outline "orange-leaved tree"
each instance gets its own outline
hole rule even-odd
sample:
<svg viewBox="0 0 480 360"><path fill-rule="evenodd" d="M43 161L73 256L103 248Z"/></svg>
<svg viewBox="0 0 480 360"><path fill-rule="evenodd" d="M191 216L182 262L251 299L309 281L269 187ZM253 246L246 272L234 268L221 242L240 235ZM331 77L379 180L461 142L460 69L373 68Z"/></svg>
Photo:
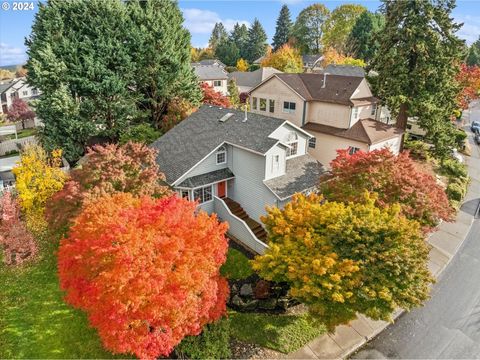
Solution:
<svg viewBox="0 0 480 360"><path fill-rule="evenodd" d="M358 201L363 197L364 190L378 194L376 205L383 207L396 203L400 204L402 214L408 218L416 220L427 230L438 224L439 220L451 220L454 210L450 205L444 189L437 183L435 177L420 169L420 165L410 158L408 152L404 152L398 155L393 154L390 150L385 148L368 152L359 151L351 156L347 150L339 150L338 155L331 163L333 177L328 181L322 184L321 189L325 197L330 200L343 202Z"/></svg>
<svg viewBox="0 0 480 360"><path fill-rule="evenodd" d="M215 91L213 87L206 83L202 83L201 85L202 93L203 91L203 96L202 103L212 105L214 105L226 108L231 108L232 106L228 97L224 95L219 92Z"/></svg>
<svg viewBox="0 0 480 360"><path fill-rule="evenodd" d="M423 237L418 222L401 217L398 204L383 209L375 206L375 196L364 193L362 202L346 204L326 201L315 195L307 196L298 194L282 209L269 207L267 216L262 219L267 226L269 246L263 256L257 256L253 262L253 267L265 279L277 282L287 282L290 286L290 294L308 306L310 313L332 330L336 325L348 322L356 318L358 312L377 320L390 320L393 312L399 307L407 309L420 305L428 296L432 278L428 269L429 248Z"/></svg>
<svg viewBox="0 0 480 360"><path fill-rule="evenodd" d="M274 52L269 52L266 57L262 60L261 67L272 67L278 70L288 73L299 73L303 72L303 65L302 58L299 51L293 47L287 44L286 44Z"/></svg>
<svg viewBox="0 0 480 360"><path fill-rule="evenodd" d="M458 104L461 109L468 109L470 102L480 97L480 66L468 66L465 64L461 64L460 71L457 76L457 80L461 86L461 90L458 96Z"/></svg>
<svg viewBox="0 0 480 360"><path fill-rule="evenodd" d="M72 170L70 180L47 202L46 218L52 231L62 233L66 232L83 205L103 195L121 192L130 193L136 196L149 196L160 197L170 194L170 190L163 182L165 178L164 174L160 172L156 159L156 151L143 144L129 142L124 145L110 144L103 146L97 145L87 152L85 163L80 168Z"/></svg>
<svg viewBox="0 0 480 360"><path fill-rule="evenodd" d="M198 335L205 324L215 321L225 314L228 283L220 275L219 268L226 260L227 242L225 236L227 223L219 223L215 215L209 215L204 212L196 213L196 205L175 195L158 199L147 197L136 198L130 194L116 194L105 196L85 206L71 230L69 236L61 241L58 256L58 268L61 288L66 291L66 301L75 307L86 311L91 325L96 328L105 347L112 352L134 354L141 358L155 358L159 356L168 356L174 347L187 335Z"/></svg>

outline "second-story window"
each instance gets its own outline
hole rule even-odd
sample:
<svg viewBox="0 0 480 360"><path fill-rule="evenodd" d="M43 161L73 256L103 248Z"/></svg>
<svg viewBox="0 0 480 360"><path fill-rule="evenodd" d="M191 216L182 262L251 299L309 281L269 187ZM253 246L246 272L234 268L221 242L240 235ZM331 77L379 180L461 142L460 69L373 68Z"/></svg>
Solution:
<svg viewBox="0 0 480 360"><path fill-rule="evenodd" d="M266 106L267 100L262 98L260 98L260 107L259 107L261 111L266 111Z"/></svg>
<svg viewBox="0 0 480 360"><path fill-rule="evenodd" d="M357 107L353 107L353 118L356 119L358 118L359 108Z"/></svg>
<svg viewBox="0 0 480 360"><path fill-rule="evenodd" d="M257 99L258 98L254 97L252 99L252 108L253 110L257 110Z"/></svg>
<svg viewBox="0 0 480 360"><path fill-rule="evenodd" d="M284 102L283 105L283 112L286 113L294 113L296 108L296 103L294 102Z"/></svg>
<svg viewBox="0 0 480 360"><path fill-rule="evenodd" d="M226 162L226 148L227 147L223 146L219 148L216 154L216 164L218 165L227 163Z"/></svg>
<svg viewBox="0 0 480 360"><path fill-rule="evenodd" d="M22 92L23 96L27 96L28 95L28 91L24 91Z"/></svg>
<svg viewBox="0 0 480 360"><path fill-rule="evenodd" d="M297 155L298 151L298 136L295 132L291 132L289 135L287 143L288 147L286 155L287 158Z"/></svg>
<svg viewBox="0 0 480 360"><path fill-rule="evenodd" d="M377 104L372 104L371 115L374 116L375 116L377 107Z"/></svg>
<svg viewBox="0 0 480 360"><path fill-rule="evenodd" d="M269 102L269 111L270 113L274 113L275 109L275 100L270 99Z"/></svg>
<svg viewBox="0 0 480 360"><path fill-rule="evenodd" d="M213 85L214 83L214 87L221 87L222 85L222 81L220 80L214 80Z"/></svg>
<svg viewBox="0 0 480 360"><path fill-rule="evenodd" d="M350 146L348 150L350 151L348 151L350 156L351 155L352 155L359 151L360 149L357 147Z"/></svg>
<svg viewBox="0 0 480 360"><path fill-rule="evenodd" d="M37 95L38 93L38 89L34 88L33 87L32 92L33 95Z"/></svg>
<svg viewBox="0 0 480 360"><path fill-rule="evenodd" d="M316 146L316 139L317 138L314 137L310 138L308 144L309 148L315 148Z"/></svg>
<svg viewBox="0 0 480 360"><path fill-rule="evenodd" d="M275 172L279 170L280 164L280 156L278 155L273 155L272 160L272 172Z"/></svg>

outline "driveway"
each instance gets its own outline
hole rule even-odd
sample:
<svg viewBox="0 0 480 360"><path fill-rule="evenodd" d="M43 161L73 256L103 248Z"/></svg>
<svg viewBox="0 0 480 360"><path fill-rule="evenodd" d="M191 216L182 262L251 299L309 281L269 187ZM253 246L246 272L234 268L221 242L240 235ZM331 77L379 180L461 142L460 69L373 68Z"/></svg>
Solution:
<svg viewBox="0 0 480 360"><path fill-rule="evenodd" d="M423 307L404 314L394 323L352 357L357 359L376 358L480 358L480 219L475 220L467 237L457 254L441 276L437 284L433 287L431 298ZM469 170L472 180L470 187L469 196L461 210L472 214L477 208L480 196L480 147L469 138L472 148L472 156L469 160ZM480 120L480 101L470 108L470 120Z"/></svg>

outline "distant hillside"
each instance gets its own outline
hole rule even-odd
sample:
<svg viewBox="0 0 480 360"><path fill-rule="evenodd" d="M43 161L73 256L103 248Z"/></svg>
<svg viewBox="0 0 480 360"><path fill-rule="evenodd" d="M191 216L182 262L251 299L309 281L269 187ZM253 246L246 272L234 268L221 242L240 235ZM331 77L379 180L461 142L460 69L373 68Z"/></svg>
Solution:
<svg viewBox="0 0 480 360"><path fill-rule="evenodd" d="M24 65L22 64L18 64L16 65L0 66L0 69L2 69L14 72L18 69L22 67Z"/></svg>

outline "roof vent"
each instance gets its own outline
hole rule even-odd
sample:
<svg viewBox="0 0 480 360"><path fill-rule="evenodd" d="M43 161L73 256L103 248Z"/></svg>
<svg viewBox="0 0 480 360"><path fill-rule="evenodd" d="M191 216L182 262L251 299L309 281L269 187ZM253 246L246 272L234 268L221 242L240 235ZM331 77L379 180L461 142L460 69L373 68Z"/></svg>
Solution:
<svg viewBox="0 0 480 360"><path fill-rule="evenodd" d="M322 88L325 88L326 86L326 82L328 73L326 72L324 72L324 74Z"/></svg>
<svg viewBox="0 0 480 360"><path fill-rule="evenodd" d="M222 123L227 121L227 120L235 114L232 113L229 113L225 114L221 119L220 117L219 122L223 122Z"/></svg>

